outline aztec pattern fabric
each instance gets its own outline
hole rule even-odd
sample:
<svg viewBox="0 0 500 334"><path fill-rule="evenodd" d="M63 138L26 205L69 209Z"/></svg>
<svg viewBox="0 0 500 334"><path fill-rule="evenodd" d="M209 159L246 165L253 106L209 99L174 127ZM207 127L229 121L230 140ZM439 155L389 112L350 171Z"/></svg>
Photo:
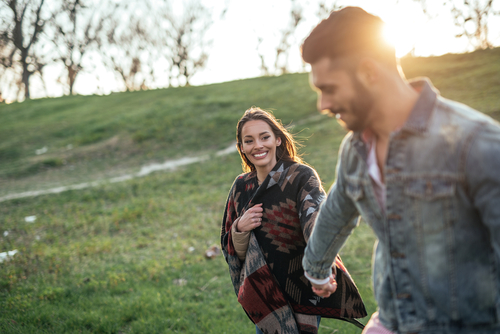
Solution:
<svg viewBox="0 0 500 334"><path fill-rule="evenodd" d="M221 242L223 253L228 264L231 278L238 300L249 317L264 333L317 333L317 315L345 320L366 317L366 311L358 290L339 257L336 259L334 268L338 285L337 291L328 298L321 298L313 293L309 281L305 278L302 266L302 259L307 241L311 233L319 207L325 195L315 171L308 166L292 162L279 162L259 187L255 172L242 174L236 178L229 193L223 220L221 234ZM252 231L245 260L241 262L236 254L232 241L231 224L249 208L258 203L263 203L262 225Z"/></svg>

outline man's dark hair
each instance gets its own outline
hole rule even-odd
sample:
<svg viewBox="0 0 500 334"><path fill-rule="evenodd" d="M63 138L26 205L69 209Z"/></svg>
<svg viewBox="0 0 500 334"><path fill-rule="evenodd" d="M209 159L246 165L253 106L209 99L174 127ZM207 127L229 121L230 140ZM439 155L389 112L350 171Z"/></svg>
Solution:
<svg viewBox="0 0 500 334"><path fill-rule="evenodd" d="M370 56L389 65L397 66L394 47L384 39L383 32L385 24L379 17L368 13L359 7L346 7L336 11L332 12L329 17L319 23L305 40L302 46L302 56L304 61L311 64L324 57L334 58L346 56Z"/></svg>

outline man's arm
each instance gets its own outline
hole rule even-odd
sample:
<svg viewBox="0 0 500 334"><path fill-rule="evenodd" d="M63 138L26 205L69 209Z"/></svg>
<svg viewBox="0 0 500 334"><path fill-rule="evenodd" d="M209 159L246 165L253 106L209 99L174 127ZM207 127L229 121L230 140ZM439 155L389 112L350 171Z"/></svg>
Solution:
<svg viewBox="0 0 500 334"><path fill-rule="evenodd" d="M343 149L341 148L339 155L339 160L337 166L337 178L326 199L322 204L310 238L307 244L303 261L303 265L306 276L317 289L326 294L329 291L336 289L336 285L332 271L332 265L336 256L352 231L357 224L358 211L350 198L345 195L342 161Z"/></svg>
<svg viewBox="0 0 500 334"><path fill-rule="evenodd" d="M492 246L496 254L500 258L500 160L500 125L492 123L487 123L477 130L475 135L468 150L465 170L468 189L474 205L480 214L482 221L490 231L491 236Z"/></svg>

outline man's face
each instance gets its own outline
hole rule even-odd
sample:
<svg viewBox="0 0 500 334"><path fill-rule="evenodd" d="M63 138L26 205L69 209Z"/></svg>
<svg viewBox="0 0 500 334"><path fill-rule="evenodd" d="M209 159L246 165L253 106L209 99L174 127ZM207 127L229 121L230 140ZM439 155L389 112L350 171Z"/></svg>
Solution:
<svg viewBox="0 0 500 334"><path fill-rule="evenodd" d="M311 79L312 83L318 92L318 106L319 110L323 111L327 110L329 114L334 115L342 126L349 130L356 131L363 131L370 123L370 111L373 106L374 100L373 96L363 84L356 76L353 69L347 66L347 61L338 60L332 60L328 58L323 58L311 65Z"/></svg>

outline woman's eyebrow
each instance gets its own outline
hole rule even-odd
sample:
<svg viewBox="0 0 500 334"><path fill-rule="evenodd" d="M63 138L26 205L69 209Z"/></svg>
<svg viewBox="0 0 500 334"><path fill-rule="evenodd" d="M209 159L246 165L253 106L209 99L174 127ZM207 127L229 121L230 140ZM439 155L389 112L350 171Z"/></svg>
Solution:
<svg viewBox="0 0 500 334"><path fill-rule="evenodd" d="M268 131L263 131L265 132L261 132L259 135L259 136L264 134L268 134L270 132ZM246 135L243 137L253 137L250 135Z"/></svg>

